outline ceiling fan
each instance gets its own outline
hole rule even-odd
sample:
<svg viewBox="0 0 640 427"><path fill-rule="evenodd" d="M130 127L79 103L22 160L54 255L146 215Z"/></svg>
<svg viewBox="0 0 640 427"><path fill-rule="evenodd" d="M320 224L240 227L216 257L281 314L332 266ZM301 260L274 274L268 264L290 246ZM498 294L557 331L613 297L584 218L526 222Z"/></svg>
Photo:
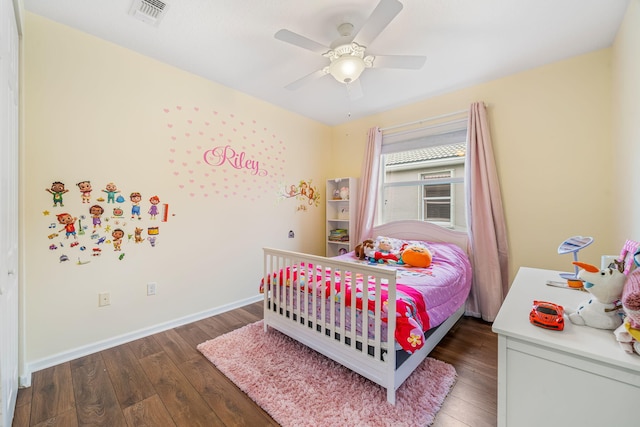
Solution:
<svg viewBox="0 0 640 427"><path fill-rule="evenodd" d="M321 55L329 59L329 64L321 69L315 71L285 86L288 90L295 90L316 79L326 75L330 75L347 86L348 94L351 99L356 99L362 97L362 89L358 78L366 68L421 69L425 62L426 56L404 55L377 55L365 54L367 48L373 41L401 11L404 6L397 0L381 0L357 33L353 33L354 25L348 22L340 24L337 29L340 36L328 46L322 44L286 29L282 29L275 33L275 38Z"/></svg>

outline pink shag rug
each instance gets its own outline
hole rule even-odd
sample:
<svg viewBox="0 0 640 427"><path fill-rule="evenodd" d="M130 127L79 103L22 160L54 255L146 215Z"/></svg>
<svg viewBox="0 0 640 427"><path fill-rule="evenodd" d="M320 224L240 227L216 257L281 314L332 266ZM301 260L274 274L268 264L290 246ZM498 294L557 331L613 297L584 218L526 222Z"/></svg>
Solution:
<svg viewBox="0 0 640 427"><path fill-rule="evenodd" d="M271 328L264 334L262 320L198 345L197 349L223 373L282 426L427 426L431 424L456 379L456 371L450 364L428 357L411 375L396 392L396 406L387 403L385 389L338 364Z"/></svg>

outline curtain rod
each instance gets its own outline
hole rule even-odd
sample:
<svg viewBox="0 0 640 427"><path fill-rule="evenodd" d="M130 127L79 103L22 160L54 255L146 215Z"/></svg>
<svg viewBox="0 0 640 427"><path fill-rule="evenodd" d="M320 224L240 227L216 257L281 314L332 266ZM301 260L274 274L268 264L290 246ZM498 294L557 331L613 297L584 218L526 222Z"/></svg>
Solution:
<svg viewBox="0 0 640 427"><path fill-rule="evenodd" d="M426 122L436 120L453 116L463 114L463 113L467 114L469 110L462 110L454 112L445 114L437 116L430 117L415 121L396 125L383 128L380 129L382 132L409 126L422 124Z"/></svg>

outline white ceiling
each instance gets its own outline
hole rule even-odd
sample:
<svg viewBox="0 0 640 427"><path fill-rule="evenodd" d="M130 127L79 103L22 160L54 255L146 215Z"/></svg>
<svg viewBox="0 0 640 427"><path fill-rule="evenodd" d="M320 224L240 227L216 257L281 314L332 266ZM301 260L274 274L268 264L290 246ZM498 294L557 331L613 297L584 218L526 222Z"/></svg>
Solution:
<svg viewBox="0 0 640 427"><path fill-rule="evenodd" d="M133 0L24 0L24 9L164 62L321 122L334 125L418 101L440 94L599 49L611 46L630 0L401 0L404 9L367 48L367 52L382 55L424 55L428 59L421 70L366 69L360 78L364 96L357 100L349 100L345 86L327 75L294 91L283 88L288 84L327 65L329 59L273 38L276 31L285 28L327 46L337 37L337 25L350 21L358 31L380 0L162 0L169 5L166 14L157 27L142 22L128 14Z"/></svg>

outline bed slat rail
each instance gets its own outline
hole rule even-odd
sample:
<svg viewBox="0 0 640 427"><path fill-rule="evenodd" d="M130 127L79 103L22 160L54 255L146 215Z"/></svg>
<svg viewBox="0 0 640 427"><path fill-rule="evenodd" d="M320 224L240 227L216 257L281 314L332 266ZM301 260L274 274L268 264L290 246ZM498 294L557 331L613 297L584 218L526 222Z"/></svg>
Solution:
<svg viewBox="0 0 640 427"><path fill-rule="evenodd" d="M264 331L270 326L290 336L295 336L297 340L387 389L387 401L395 403L395 365L394 337L396 314L395 300L396 294L396 272L388 268L342 261L277 249L264 248ZM356 308L357 304L356 277L363 279L361 300L364 306L358 319ZM373 310L368 310L367 302L374 299L365 284L375 281L375 301ZM388 303L384 314L381 295L383 283L388 287ZM383 314L387 317L387 337L382 337ZM326 287L328 292L328 298L323 298Z"/></svg>

